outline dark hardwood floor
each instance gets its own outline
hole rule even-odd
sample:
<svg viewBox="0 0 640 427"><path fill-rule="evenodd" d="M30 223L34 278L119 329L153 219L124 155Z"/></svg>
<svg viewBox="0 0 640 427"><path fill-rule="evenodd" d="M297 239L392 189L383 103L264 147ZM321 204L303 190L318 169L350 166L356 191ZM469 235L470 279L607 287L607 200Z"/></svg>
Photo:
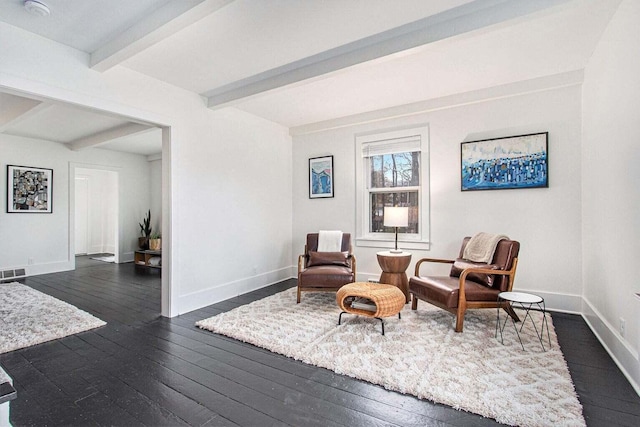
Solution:
<svg viewBox="0 0 640 427"><path fill-rule="evenodd" d="M294 286L296 281L290 280L171 319L160 317L160 271L136 267L132 264L110 264L79 257L76 271L29 277L22 282L38 290L70 303L106 321L107 326L58 340L0 355L0 363L14 380L19 397L11 403L11 421L14 426L110 425L123 426L147 425L268 426L274 425L311 426L347 425L352 426L486 426L498 424L489 419L386 390L380 387L305 364L195 327L194 322ZM640 399L579 316L553 313L553 320L584 410L588 426L640 426Z"/></svg>

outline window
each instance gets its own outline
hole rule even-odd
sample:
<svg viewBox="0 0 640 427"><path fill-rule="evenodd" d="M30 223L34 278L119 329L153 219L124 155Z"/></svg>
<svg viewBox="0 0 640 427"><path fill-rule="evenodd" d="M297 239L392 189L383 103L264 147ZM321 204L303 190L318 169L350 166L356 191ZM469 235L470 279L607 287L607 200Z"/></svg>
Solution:
<svg viewBox="0 0 640 427"><path fill-rule="evenodd" d="M356 163L357 177L356 181L358 198L357 204L358 234L355 242L360 246L393 247L394 229L384 226L384 206L401 206L409 208L409 227L399 229L399 240L405 249L428 249L428 214L429 210L428 183L428 131L426 127L416 128L368 135L356 135L357 158Z"/></svg>

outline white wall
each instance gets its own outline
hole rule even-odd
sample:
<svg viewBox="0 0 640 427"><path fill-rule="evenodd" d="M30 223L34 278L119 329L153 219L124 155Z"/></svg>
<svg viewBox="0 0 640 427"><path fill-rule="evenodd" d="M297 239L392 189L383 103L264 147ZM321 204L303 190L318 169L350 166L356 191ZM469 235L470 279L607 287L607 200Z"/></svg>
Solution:
<svg viewBox="0 0 640 427"><path fill-rule="evenodd" d="M89 226L89 178L76 173L75 178L75 196L73 204L75 208L74 225L75 243L74 251L76 255L84 254L88 254L88 245L90 229Z"/></svg>
<svg viewBox="0 0 640 427"><path fill-rule="evenodd" d="M161 158L157 160L149 161L149 170L150 176L149 180L150 188L150 203L151 217L152 233L161 233L162 219L162 163Z"/></svg>
<svg viewBox="0 0 640 427"><path fill-rule="evenodd" d="M581 94L579 85L450 108L393 119L294 137L294 224L294 246L301 254L306 233L324 229L339 229L355 234L355 163L354 134L411 125L428 124L430 133L431 215L431 251L414 251L408 274L412 274L416 260L424 256L450 258L457 256L462 238L480 231L504 233L521 242L520 261L515 285L516 289L533 291L545 297L548 306L559 310L579 311L581 306L581 219L580 168ZM549 131L550 188L538 189L460 192L460 142L465 141L538 132ZM327 154L334 154L335 180L335 197L331 199L308 199L308 158ZM354 247L358 263L358 276L362 279L381 274L375 257L376 248Z"/></svg>
<svg viewBox="0 0 640 427"><path fill-rule="evenodd" d="M78 215L84 215L88 225L86 254L116 253L116 232L118 209L118 181L116 172L98 169L76 168L75 173L76 183L78 178L86 179L88 187L87 203L80 206L75 202L76 208L75 225L79 220ZM76 242L79 231L76 227ZM77 246L74 253L79 254Z"/></svg>
<svg viewBox="0 0 640 427"><path fill-rule="evenodd" d="M135 118L162 126L170 140L163 152L163 177L167 187L162 190L167 209L163 213L163 314L176 315L289 277L291 272L291 187L291 139L286 128L231 108L217 111L207 109L200 96L119 66L101 74L88 68L89 58L87 54L50 41L0 22L0 38L3 50L0 59L0 88L42 96ZM146 208L134 217L136 228ZM23 155L29 160L30 152L24 151Z"/></svg>
<svg viewBox="0 0 640 427"><path fill-rule="evenodd" d="M180 200L189 210L181 209L181 216L184 220L181 229L181 240L190 243L181 247L181 258L190 267L182 271L181 292L181 305L194 308L214 294L226 298L243 293L267 283L272 283L290 277L292 212L291 207L291 144L287 129L273 123L233 109L212 112L205 109L206 117L212 124L212 132L201 137L202 143L193 142L180 147L184 165L180 167Z"/></svg>
<svg viewBox="0 0 640 427"><path fill-rule="evenodd" d="M0 167L5 172L7 164L31 166L53 169L53 212L49 214L7 214L6 209L0 210L0 268L26 268L29 275L47 273L72 269L75 261L73 257L74 253L70 240L70 218L73 207L70 195L71 181L75 179L70 169L83 165L98 168L117 170L120 179L124 182L135 182L136 185L122 186L118 198L119 213L122 221L120 240L120 251L124 258L133 259L133 250L137 247L138 222L149 203L148 188L148 163L143 156L97 149L87 149L75 152L58 143L0 134ZM6 188L6 173L0 173L0 188Z"/></svg>
<svg viewBox="0 0 640 427"><path fill-rule="evenodd" d="M638 173L640 162L640 122L637 115L640 110L640 57L637 44L640 39L640 1L626 0L620 6L594 52L585 72L583 132L583 193L584 315L622 368L635 383L636 390L640 393L640 364L637 359L640 348L640 300L634 297L634 293L640 292L640 281L635 277L634 270L640 250L640 197ZM626 333L622 336L620 329L620 318L626 321Z"/></svg>

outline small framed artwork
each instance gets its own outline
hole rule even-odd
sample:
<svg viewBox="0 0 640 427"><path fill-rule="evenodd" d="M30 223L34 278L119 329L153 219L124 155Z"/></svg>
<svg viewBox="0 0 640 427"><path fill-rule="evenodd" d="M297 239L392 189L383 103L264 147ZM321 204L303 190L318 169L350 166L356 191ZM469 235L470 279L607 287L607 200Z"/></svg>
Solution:
<svg viewBox="0 0 640 427"><path fill-rule="evenodd" d="M7 165L7 213L52 213L52 188L53 170L51 169L23 166Z"/></svg>
<svg viewBox="0 0 640 427"><path fill-rule="evenodd" d="M334 172L333 165L333 156L324 156L324 157L309 158L309 198L329 198L334 197L334 185L333 176Z"/></svg>
<svg viewBox="0 0 640 427"><path fill-rule="evenodd" d="M488 190L530 188L548 187L548 132L531 134L465 142L461 143L461 191Z"/></svg>

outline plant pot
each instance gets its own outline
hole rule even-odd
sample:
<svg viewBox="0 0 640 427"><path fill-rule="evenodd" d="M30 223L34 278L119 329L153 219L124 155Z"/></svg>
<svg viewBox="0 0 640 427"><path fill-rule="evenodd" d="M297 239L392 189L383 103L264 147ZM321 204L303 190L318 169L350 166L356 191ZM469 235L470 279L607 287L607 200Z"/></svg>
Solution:
<svg viewBox="0 0 640 427"><path fill-rule="evenodd" d="M159 238L157 239L149 239L149 249L155 251L160 251L161 249L161 239Z"/></svg>
<svg viewBox="0 0 640 427"><path fill-rule="evenodd" d="M138 244L140 249L144 250L149 249L149 238L147 237L139 237L138 240Z"/></svg>

